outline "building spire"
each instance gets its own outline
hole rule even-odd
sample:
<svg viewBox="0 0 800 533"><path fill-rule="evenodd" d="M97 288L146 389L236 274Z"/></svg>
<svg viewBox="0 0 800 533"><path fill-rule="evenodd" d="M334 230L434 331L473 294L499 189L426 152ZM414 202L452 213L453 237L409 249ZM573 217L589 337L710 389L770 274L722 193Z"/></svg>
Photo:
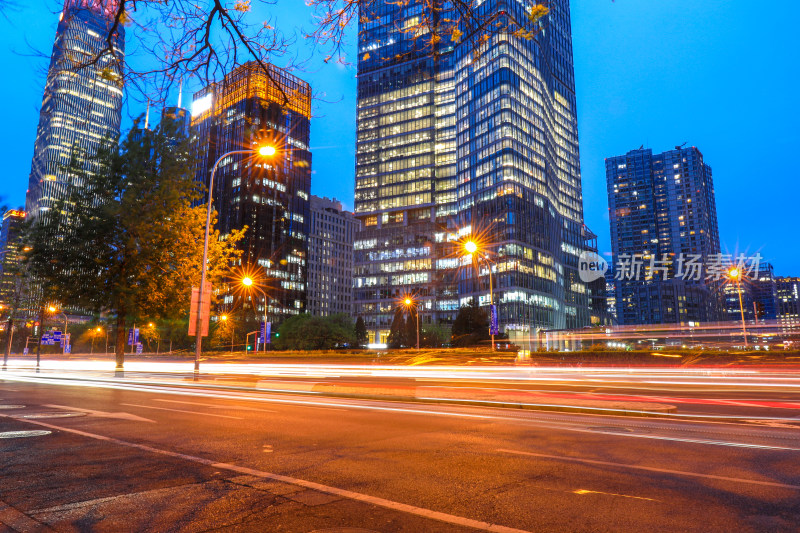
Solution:
<svg viewBox="0 0 800 533"><path fill-rule="evenodd" d="M146 112L145 125L144 129L147 130L149 129L149 117L150 105L150 101L148 97Z"/></svg>
<svg viewBox="0 0 800 533"><path fill-rule="evenodd" d="M178 96L177 107L181 109L182 99L182 75L179 80L179 87Z"/></svg>

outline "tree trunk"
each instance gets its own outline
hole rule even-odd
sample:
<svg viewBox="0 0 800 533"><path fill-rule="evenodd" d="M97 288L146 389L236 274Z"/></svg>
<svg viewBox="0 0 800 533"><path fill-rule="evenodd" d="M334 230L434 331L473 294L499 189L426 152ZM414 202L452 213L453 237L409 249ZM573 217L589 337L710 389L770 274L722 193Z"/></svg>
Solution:
<svg viewBox="0 0 800 533"><path fill-rule="evenodd" d="M14 324L13 320L13 316L9 316L6 327L6 341L5 345L4 354L3 369L7 368L7 363L10 353L12 341L13 330Z"/></svg>
<svg viewBox="0 0 800 533"><path fill-rule="evenodd" d="M126 315L124 311L119 310L117 315L116 328L116 343L115 347L116 361L116 365L115 372L120 376L124 370L124 363L126 339Z"/></svg>

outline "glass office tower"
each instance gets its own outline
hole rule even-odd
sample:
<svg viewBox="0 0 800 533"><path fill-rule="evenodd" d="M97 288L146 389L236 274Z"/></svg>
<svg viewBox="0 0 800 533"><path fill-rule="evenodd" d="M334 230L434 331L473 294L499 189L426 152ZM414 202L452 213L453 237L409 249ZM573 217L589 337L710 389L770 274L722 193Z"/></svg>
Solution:
<svg viewBox="0 0 800 533"><path fill-rule="evenodd" d="M223 81L210 85L195 94L191 111L191 126L197 152L197 179L208 186L212 168L217 160L230 151L255 150L258 146L271 145L277 149L277 154L267 157L240 153L227 156L220 163L215 176L213 203L218 214L217 227L223 237L232 231L247 227L242 246L241 267L266 279L267 295L253 294L259 301L259 315L265 310L269 321L279 323L288 316L304 312L306 305L307 258L310 215L311 154L309 149L310 131L311 89L307 83L279 68L268 65L269 77L256 62L248 62L226 75ZM233 295L224 296L224 304L233 304Z"/></svg>
<svg viewBox="0 0 800 533"><path fill-rule="evenodd" d="M569 10L568 0L549 2L550 12L541 22L542 28L533 39L512 31L518 20L526 24L528 8L515 1L489 0L478 5L479 18L494 27L513 28L508 31L463 31L463 38L426 39L426 29L417 29L424 6L418 1L405 6L387 2L362 15L359 33L357 149L355 211L363 226L356 241L355 293L356 314L364 317L373 343L385 342L398 296L414 294L422 304L422 323L451 323L459 307L474 298L482 307L489 304L489 268L482 262L477 272L459 259L455 243L481 231L487 235L493 261L492 274L501 330L529 332L577 327L589 324L589 306L586 286L577 276L577 261L591 233L584 229L583 220ZM455 17L448 2L442 2L436 16L445 21Z"/></svg>
<svg viewBox="0 0 800 533"><path fill-rule="evenodd" d="M26 202L28 215L35 219L43 211L51 209L58 201L68 198L71 187L81 186L79 173L91 172L97 164L92 159L104 139L116 143L119 138L123 92L120 75L124 53L124 29L120 26L112 37L112 45L119 62L109 53L102 51L108 46L107 37L113 21L115 10L111 2L100 2L92 0L66 0L58 25L45 87L36 139ZM68 169L72 157L74 166Z"/></svg>

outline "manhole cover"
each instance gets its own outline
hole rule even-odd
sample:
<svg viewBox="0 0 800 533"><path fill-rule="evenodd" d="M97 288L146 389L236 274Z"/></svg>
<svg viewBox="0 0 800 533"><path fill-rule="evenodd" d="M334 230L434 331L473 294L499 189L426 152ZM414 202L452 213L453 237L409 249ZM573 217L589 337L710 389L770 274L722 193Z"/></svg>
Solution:
<svg viewBox="0 0 800 533"><path fill-rule="evenodd" d="M51 431L43 430L33 430L31 431L14 431L0 432L0 439L17 438L31 437L42 436L47 435L52 433Z"/></svg>
<svg viewBox="0 0 800 533"><path fill-rule="evenodd" d="M0 409L16 409L23 408L26 406L22 405L0 405Z"/></svg>
<svg viewBox="0 0 800 533"><path fill-rule="evenodd" d="M24 415L17 416L14 418L27 419L41 419L60 418L77 417L86 416L86 413L76 412L55 412L51 413L36 413Z"/></svg>

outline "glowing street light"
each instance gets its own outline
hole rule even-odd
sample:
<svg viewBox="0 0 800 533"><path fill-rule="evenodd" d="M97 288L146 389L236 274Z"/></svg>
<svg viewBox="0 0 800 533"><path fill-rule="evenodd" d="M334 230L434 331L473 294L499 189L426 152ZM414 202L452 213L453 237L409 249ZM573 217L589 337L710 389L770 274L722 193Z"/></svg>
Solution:
<svg viewBox="0 0 800 533"><path fill-rule="evenodd" d="M206 283L209 238L215 173L221 162L229 156L236 154L242 154L257 155L263 157L273 157L277 152L276 147L269 145L265 145L254 149L244 150L233 150L225 153L219 157L212 168L208 188L207 217L205 228L203 255L201 267L201 277L198 297L198 309L196 321L196 337L194 371L194 380L199 379L199 364L202 347L202 319L203 315L202 311L203 295ZM122 371L121 367L116 370Z"/></svg>
<svg viewBox="0 0 800 533"><path fill-rule="evenodd" d="M738 267L731 267L727 273L729 278L732 282L736 283L740 307L743 335L745 348L748 347L745 317L743 308L741 288L741 284L743 273Z"/></svg>
<svg viewBox="0 0 800 533"><path fill-rule="evenodd" d="M268 297L263 289L259 287L251 276L245 275L240 281L241 284L248 289L256 289L264 298L264 316L263 318L265 326L265 330L264 332L266 337L267 310L268 302ZM264 337L264 351L266 352L267 339ZM256 353L258 346L258 336L256 336L256 343L255 341ZM251 302L252 300L252 294L251 296ZM255 311L255 304L254 309Z"/></svg>
<svg viewBox="0 0 800 533"><path fill-rule="evenodd" d="M258 151L259 155L266 157L270 157L275 155L277 153L277 149L273 146L269 145L259 147Z"/></svg>
<svg viewBox="0 0 800 533"><path fill-rule="evenodd" d="M486 262L489 271L490 313L494 312L493 286L492 273L492 266L491 261L485 254L480 252L480 248L477 242L473 240L470 240L463 243L463 251L470 256L476 257L476 262L482 259ZM490 325L491 345L492 351L496 351L495 344L494 324L490 315Z"/></svg>

